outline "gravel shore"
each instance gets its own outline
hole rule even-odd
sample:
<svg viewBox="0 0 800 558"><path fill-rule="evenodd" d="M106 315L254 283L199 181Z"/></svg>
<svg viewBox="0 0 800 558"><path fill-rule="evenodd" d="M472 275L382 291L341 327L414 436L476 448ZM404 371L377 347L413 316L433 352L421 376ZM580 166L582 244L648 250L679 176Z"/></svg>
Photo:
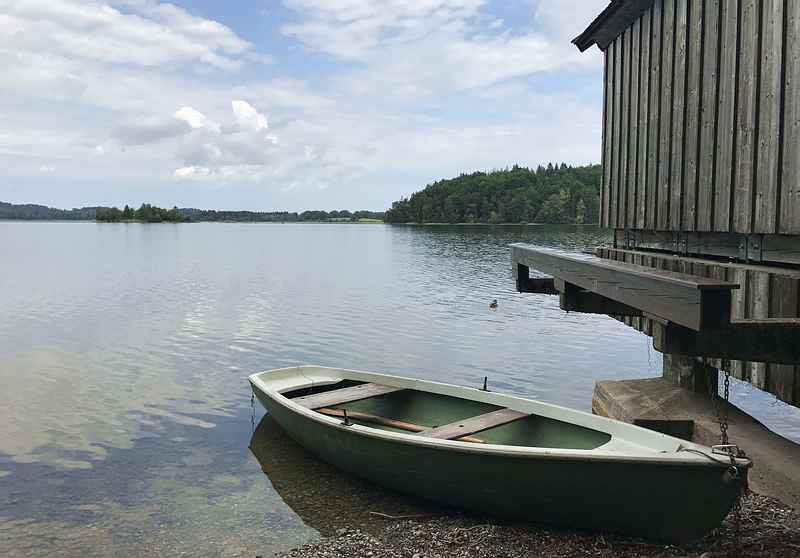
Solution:
<svg viewBox="0 0 800 558"><path fill-rule="evenodd" d="M423 558L468 557L472 558L493 557L603 558L608 557L692 557L713 558L732 555L733 519L730 515L720 528L699 542L686 546L663 545L625 537L508 524L474 516L451 514L409 518L386 516L383 528L364 530L358 525L338 528L334 533L313 544L307 545L278 556L285 558L328 557ZM800 515L776 500L750 493L744 500L741 518L741 556L779 558L800 557ZM374 517L382 517L375 512L364 511Z"/></svg>

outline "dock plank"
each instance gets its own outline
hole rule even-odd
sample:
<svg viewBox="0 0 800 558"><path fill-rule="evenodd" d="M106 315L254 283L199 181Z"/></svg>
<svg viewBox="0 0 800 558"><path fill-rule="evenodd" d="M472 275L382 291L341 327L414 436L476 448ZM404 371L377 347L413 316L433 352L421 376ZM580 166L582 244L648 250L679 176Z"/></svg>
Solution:
<svg viewBox="0 0 800 558"><path fill-rule="evenodd" d="M515 263L548 274L580 288L641 310L646 314L696 330L706 326L720 325L727 323L730 306L730 290L738 288L736 283L669 270L660 270L636 264L619 262L583 254L524 244L512 244L512 258Z"/></svg>
<svg viewBox="0 0 800 558"><path fill-rule="evenodd" d="M291 401L310 409L314 409L347 403L400 391L406 388L403 388L374 383L368 383L359 385L296 398Z"/></svg>
<svg viewBox="0 0 800 558"><path fill-rule="evenodd" d="M501 409L434 428L423 431L419 434L428 438L445 439L456 439L498 426L519 420L531 416L527 413L517 411L507 408Z"/></svg>

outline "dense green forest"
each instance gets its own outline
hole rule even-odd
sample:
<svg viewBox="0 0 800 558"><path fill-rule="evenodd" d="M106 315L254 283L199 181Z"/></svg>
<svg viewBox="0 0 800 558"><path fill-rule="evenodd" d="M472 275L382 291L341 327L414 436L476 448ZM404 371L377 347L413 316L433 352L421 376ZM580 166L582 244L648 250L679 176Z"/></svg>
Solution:
<svg viewBox="0 0 800 558"><path fill-rule="evenodd" d="M33 220L88 220L95 219L95 213L97 208L93 207L76 208L69 210L52 208L41 205L29 204L13 204L0 202L0 219Z"/></svg>
<svg viewBox="0 0 800 558"><path fill-rule="evenodd" d="M463 174L456 178L438 181L407 198L393 203L384 217L388 223L578 223L598 223L601 165L571 167L564 164L558 166L550 165L533 170L517 166L504 170Z"/></svg>

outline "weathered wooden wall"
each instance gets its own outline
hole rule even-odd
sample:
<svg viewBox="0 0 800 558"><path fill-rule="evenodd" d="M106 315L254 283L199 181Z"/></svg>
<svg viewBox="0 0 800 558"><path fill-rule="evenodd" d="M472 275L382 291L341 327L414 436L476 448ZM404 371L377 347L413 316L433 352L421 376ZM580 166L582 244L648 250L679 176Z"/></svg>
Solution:
<svg viewBox="0 0 800 558"><path fill-rule="evenodd" d="M731 315L733 319L779 318L800 318L800 271L781 267L759 266L657 253L609 248L597 248L597 255L601 257L663 269L738 282L741 288L733 292ZM750 382L760 389L770 392L780 399L796 406L800 406L800 366L734 361L722 361L714 359L709 363L718 368L730 370L735 377ZM648 318L627 317L620 319L630 326L649 335L653 332L653 322Z"/></svg>
<svg viewBox="0 0 800 558"><path fill-rule="evenodd" d="M656 0L652 6L606 48L601 225L612 228L676 231L727 232L746 234L800 234L800 0Z"/></svg>

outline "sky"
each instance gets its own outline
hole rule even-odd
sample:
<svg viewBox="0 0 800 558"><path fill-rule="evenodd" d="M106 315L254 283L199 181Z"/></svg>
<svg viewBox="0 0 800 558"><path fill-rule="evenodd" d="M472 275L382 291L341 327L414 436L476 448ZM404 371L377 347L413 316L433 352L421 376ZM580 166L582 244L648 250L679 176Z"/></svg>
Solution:
<svg viewBox="0 0 800 558"><path fill-rule="evenodd" d="M437 180L467 172L553 163L583 164L599 162L602 124L602 55L596 48L581 54L570 42L608 4L605 0L180 0L170 3L147 0L0 0L0 200L60 207L153 203L162 206L260 210L355 209L379 210Z"/></svg>

